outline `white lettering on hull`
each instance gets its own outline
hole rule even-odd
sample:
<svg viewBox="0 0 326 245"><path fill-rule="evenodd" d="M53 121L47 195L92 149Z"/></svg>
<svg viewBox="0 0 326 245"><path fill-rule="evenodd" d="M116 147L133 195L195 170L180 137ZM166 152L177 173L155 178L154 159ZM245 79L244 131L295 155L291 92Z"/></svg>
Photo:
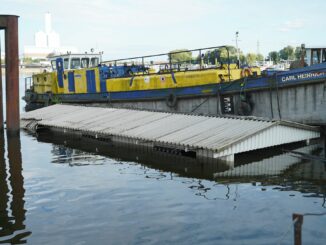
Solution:
<svg viewBox="0 0 326 245"><path fill-rule="evenodd" d="M285 76L281 78L281 81L284 82L300 80L304 79L317 78L321 77L326 76L326 72L316 72L314 73L306 73L294 75Z"/></svg>

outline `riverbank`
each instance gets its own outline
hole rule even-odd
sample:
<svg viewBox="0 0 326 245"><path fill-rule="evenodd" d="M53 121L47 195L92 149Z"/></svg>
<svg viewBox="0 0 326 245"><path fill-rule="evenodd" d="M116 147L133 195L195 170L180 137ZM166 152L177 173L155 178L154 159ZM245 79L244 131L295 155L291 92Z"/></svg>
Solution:
<svg viewBox="0 0 326 245"><path fill-rule="evenodd" d="M44 71L44 68L40 68L41 67L37 68L19 68L19 73L25 75L34 75L32 74L40 73ZM2 68L2 73L4 76L6 72L5 69L6 68Z"/></svg>

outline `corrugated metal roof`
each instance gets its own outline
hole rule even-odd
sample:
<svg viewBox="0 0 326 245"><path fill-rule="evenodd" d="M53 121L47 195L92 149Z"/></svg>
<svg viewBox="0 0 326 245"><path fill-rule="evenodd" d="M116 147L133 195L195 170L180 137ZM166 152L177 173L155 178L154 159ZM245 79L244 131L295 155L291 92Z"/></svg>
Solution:
<svg viewBox="0 0 326 245"><path fill-rule="evenodd" d="M157 145L168 145L172 147L205 151L205 153L197 153L219 158L245 151L263 148L268 146L277 145L320 137L318 128L289 122L271 121L252 119L202 116L135 110L107 108L64 105L55 105L26 113L21 116L21 121L26 121L37 120L40 125L52 127L82 131L97 134L118 136L130 139L149 141Z"/></svg>

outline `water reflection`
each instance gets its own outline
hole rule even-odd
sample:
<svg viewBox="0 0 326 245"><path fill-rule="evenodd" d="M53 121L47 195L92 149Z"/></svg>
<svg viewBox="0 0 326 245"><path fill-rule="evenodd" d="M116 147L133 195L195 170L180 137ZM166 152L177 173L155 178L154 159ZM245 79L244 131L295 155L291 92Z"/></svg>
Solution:
<svg viewBox="0 0 326 245"><path fill-rule="evenodd" d="M103 164L106 159L98 155L105 155L118 161L126 161L139 163L142 169L142 174L147 178L153 178L159 180L172 180L175 176L190 178L183 182L193 191L195 195L211 200L220 200L237 199L238 195L237 185L233 184L244 183L249 183L253 185L260 185L263 191L265 186L277 186L273 189L283 191L298 191L302 193L307 193L306 197L318 197L323 199L323 207L325 207L325 201L326 189L325 185L326 175L326 170L325 163L321 161L302 159L292 155L290 152L285 152L280 148L275 148L252 154L243 154L236 158L233 166L217 160L208 160L198 159L164 153L144 148L125 145L112 144L78 136L57 133L54 135L49 131L38 134L38 140L45 142L49 142L54 143L52 152L54 156L52 162L58 164L68 164L71 166L76 166ZM320 155L322 149L320 144L306 146L302 144L294 144L286 146L288 150L295 150L308 155L311 154ZM128 171L128 165L123 164L120 170L121 174L131 174L132 171ZM206 181L204 180L216 180L214 181ZM224 193L223 197L220 193Z"/></svg>
<svg viewBox="0 0 326 245"><path fill-rule="evenodd" d="M28 231L27 232L24 224L26 211L24 207L25 202L24 197L25 191L24 186L24 179L22 175L22 165L20 136L7 136L7 142L5 142L4 132L0 132L0 209L0 243L4 243L17 244L26 243L26 238L32 233ZM5 154L7 153L7 157L8 161L6 161ZM5 143L7 143L7 151L5 148Z"/></svg>

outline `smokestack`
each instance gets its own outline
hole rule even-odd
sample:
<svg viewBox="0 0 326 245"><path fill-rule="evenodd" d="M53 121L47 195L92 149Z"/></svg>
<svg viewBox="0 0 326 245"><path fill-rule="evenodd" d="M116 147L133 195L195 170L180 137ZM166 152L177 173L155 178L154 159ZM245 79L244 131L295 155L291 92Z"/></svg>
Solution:
<svg viewBox="0 0 326 245"><path fill-rule="evenodd" d="M47 34L51 33L52 29L51 16L52 15L48 12L46 13L45 14L45 33Z"/></svg>

